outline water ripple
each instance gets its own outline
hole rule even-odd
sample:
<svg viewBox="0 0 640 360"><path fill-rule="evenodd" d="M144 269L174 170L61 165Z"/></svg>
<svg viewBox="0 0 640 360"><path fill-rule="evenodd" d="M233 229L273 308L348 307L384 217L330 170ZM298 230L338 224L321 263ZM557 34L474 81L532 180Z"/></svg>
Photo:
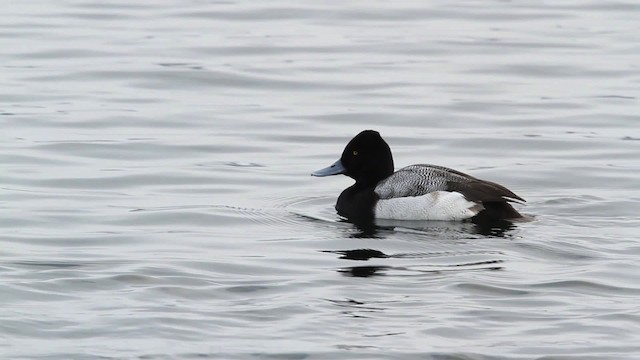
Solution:
<svg viewBox="0 0 640 360"><path fill-rule="evenodd" d="M511 2L362 2L320 3L208 1L120 2L14 1L0 16L2 82L0 112L0 231L0 346L6 359L345 359L595 359L636 360L640 330L638 244L640 197L638 186L638 6L632 2L609 1ZM334 205L341 191L354 182L346 177L312 178L308 173L336 161L349 138L367 127L379 130L393 149L396 167L417 163L442 164L507 186L528 200L519 208L531 221L487 229L470 223L380 221L375 231L364 231L336 215Z"/></svg>

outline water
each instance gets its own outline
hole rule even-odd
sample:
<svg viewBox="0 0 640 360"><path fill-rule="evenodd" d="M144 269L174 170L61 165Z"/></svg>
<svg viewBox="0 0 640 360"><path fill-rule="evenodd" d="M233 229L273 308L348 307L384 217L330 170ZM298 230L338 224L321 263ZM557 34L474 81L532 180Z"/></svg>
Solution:
<svg viewBox="0 0 640 360"><path fill-rule="evenodd" d="M509 2L368 1L320 2L221 2L192 0L141 2L89 1L24 1L7 4L0 15L0 126L0 273L0 353L3 359L632 359L640 358L640 245L638 238L640 203L639 7L635 2L607 1ZM397 167L426 162L449 166L505 185L529 201L520 210L536 219L504 230L482 230L466 224L420 222L366 236L336 215L332 204L350 180L344 177L312 178L308 174L335 161L351 136L368 127L380 131L393 149Z"/></svg>

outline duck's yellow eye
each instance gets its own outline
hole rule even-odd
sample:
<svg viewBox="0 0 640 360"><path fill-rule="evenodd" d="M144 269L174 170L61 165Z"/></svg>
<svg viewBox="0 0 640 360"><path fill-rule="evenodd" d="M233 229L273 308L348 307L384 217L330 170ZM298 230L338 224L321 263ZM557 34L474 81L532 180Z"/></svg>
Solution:
<svg viewBox="0 0 640 360"><path fill-rule="evenodd" d="M353 153L354 156L357 156L358 155L358 151L354 150Z"/></svg>

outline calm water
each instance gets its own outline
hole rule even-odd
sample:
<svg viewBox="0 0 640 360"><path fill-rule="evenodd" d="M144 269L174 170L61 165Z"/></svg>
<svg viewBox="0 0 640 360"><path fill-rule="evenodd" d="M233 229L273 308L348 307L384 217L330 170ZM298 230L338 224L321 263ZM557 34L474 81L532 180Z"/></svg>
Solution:
<svg viewBox="0 0 640 360"><path fill-rule="evenodd" d="M0 358L9 359L640 359L640 5L632 1L466 1L220 2L203 0L138 2L134 1L13 1L0 12L0 234ZM308 173L334 162L351 136L368 127L380 131L394 150L396 167L422 162L444 165L504 184L529 201L519 209L536 220L506 229L482 229L455 223L408 223L367 236L337 216L332 207L340 191L351 183L347 177L311 178Z"/></svg>

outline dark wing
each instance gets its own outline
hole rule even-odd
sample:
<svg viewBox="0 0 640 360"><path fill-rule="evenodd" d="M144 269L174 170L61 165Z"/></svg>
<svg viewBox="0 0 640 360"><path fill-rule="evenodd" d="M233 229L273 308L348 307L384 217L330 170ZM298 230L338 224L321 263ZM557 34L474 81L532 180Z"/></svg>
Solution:
<svg viewBox="0 0 640 360"><path fill-rule="evenodd" d="M469 201L501 202L508 201L526 201L503 186L489 181L479 179L449 168L433 165L421 164L404 167L376 185L375 191L381 199L389 199L393 198L419 196L436 191L454 191L462 193Z"/></svg>

